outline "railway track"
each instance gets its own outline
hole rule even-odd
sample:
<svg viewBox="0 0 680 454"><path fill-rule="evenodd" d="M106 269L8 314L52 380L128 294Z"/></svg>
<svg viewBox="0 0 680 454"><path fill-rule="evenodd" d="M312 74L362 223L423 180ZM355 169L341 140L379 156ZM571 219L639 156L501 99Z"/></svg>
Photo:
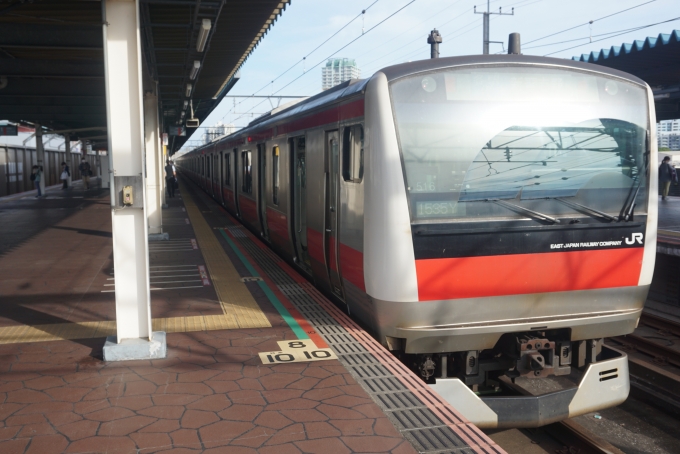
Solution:
<svg viewBox="0 0 680 454"><path fill-rule="evenodd" d="M680 324L664 318L649 314L643 313L640 319L640 325L644 325L658 330L660 337L656 337L652 338L633 333L623 336L618 336L610 339L616 342L644 353L653 357L657 362L662 364L667 363L680 367L680 349L672 348L674 341L670 337L680 338ZM658 340L665 341L671 345L664 345L658 342Z"/></svg>
<svg viewBox="0 0 680 454"><path fill-rule="evenodd" d="M541 427L540 429L555 440L564 445L564 449L555 452L557 454L626 454L603 438L589 430L573 419L569 419ZM501 378L505 386L519 394L526 395L532 395L532 393L518 385L513 383L509 380Z"/></svg>

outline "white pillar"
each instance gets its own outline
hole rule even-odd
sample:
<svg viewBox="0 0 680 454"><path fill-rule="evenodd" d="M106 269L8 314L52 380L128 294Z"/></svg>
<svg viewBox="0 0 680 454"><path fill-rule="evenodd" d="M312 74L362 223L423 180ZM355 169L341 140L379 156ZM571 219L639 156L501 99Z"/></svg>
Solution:
<svg viewBox="0 0 680 454"><path fill-rule="evenodd" d="M66 133L64 136L65 154L65 161L69 167L71 173L73 172L71 155L70 134ZM72 179L70 175L69 174L68 181L68 185L70 188L72 183Z"/></svg>
<svg viewBox="0 0 680 454"><path fill-rule="evenodd" d="M45 183L47 171L48 170L44 162L44 150L42 129L42 125L38 124L35 124L35 132L37 165L41 167L42 175L40 182L40 191L43 196L45 196ZM58 172L61 173L61 170Z"/></svg>
<svg viewBox="0 0 680 454"><path fill-rule="evenodd" d="M149 230L149 234L158 234L162 233L161 203L158 189L159 181L158 166L157 162L160 158L159 141L158 112L158 97L152 92L147 92L144 97L144 122L146 154L146 198L147 203L146 207L148 219Z"/></svg>
<svg viewBox="0 0 680 454"><path fill-rule="evenodd" d="M163 145L162 147L162 151L158 165L159 167L159 172L161 176L159 183L160 200L162 207L167 207L167 202L166 198L167 196L167 192L165 174L165 167L167 159L167 146Z"/></svg>
<svg viewBox="0 0 680 454"><path fill-rule="evenodd" d="M111 157L111 153L107 149L107 154L101 158L100 162L101 170L100 168L101 188L110 188L111 172L110 174L111 164L110 165Z"/></svg>
<svg viewBox="0 0 680 454"><path fill-rule="evenodd" d="M113 172L112 211L117 336L117 344L129 339L151 339L151 326L148 258L148 233L143 172L143 156L144 146L141 60L138 1L132 0L105 0L104 11L105 16L103 29L104 41L105 72L109 150ZM133 205L124 207L122 203L122 190L125 185L133 188Z"/></svg>

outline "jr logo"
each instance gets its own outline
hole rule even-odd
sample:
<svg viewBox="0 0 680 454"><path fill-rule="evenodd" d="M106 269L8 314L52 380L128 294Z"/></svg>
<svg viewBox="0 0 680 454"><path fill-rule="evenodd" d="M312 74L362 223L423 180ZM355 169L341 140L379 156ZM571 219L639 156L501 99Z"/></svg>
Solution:
<svg viewBox="0 0 680 454"><path fill-rule="evenodd" d="M625 243L629 245L632 245L636 243L643 244L643 234L641 233L633 233L630 238L625 238Z"/></svg>

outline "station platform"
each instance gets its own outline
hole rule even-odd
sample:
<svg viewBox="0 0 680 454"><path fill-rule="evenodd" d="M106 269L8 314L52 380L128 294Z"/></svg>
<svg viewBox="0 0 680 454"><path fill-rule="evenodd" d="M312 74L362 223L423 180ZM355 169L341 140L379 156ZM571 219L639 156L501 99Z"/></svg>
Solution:
<svg viewBox="0 0 680 454"><path fill-rule="evenodd" d="M164 228L171 240L149 243L153 330L167 332L168 356L163 360L102 362L104 338L115 333L115 272L113 266L109 193L100 189L51 192L43 200L27 196L0 200L0 274L0 433L1 453L141 453L164 452L284 453L416 452L449 453L502 453L502 449L456 411L285 262L190 182L181 181L180 191L163 212Z"/></svg>
<svg viewBox="0 0 680 454"><path fill-rule="evenodd" d="M680 197L669 196L666 200L659 200L659 206L658 241L657 248L657 252L662 254L680 256Z"/></svg>

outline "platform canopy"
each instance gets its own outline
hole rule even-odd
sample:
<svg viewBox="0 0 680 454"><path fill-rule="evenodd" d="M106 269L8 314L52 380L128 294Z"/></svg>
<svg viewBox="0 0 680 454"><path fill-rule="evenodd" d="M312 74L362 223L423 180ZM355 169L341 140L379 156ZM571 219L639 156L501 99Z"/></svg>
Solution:
<svg viewBox="0 0 680 454"><path fill-rule="evenodd" d="M97 0L10 0L0 4L0 120L27 123L38 123L56 131L70 132L73 139L89 140L95 148L107 148L103 38L103 4ZM202 122L238 79L238 70L282 13L290 0L140 0L140 30L148 83L158 83L160 111L164 130L183 125L185 119L190 117L192 103L195 117ZM191 133L190 128L185 136L171 136L170 154L179 149ZM196 44L200 39L205 39L205 47Z"/></svg>
<svg viewBox="0 0 680 454"><path fill-rule="evenodd" d="M648 83L654 92L657 120L675 119L680 118L680 30L675 30L669 34L659 34L657 38L649 37L644 40L638 40L587 54L583 54L579 57L573 57L574 60L597 64L627 72L636 76Z"/></svg>

